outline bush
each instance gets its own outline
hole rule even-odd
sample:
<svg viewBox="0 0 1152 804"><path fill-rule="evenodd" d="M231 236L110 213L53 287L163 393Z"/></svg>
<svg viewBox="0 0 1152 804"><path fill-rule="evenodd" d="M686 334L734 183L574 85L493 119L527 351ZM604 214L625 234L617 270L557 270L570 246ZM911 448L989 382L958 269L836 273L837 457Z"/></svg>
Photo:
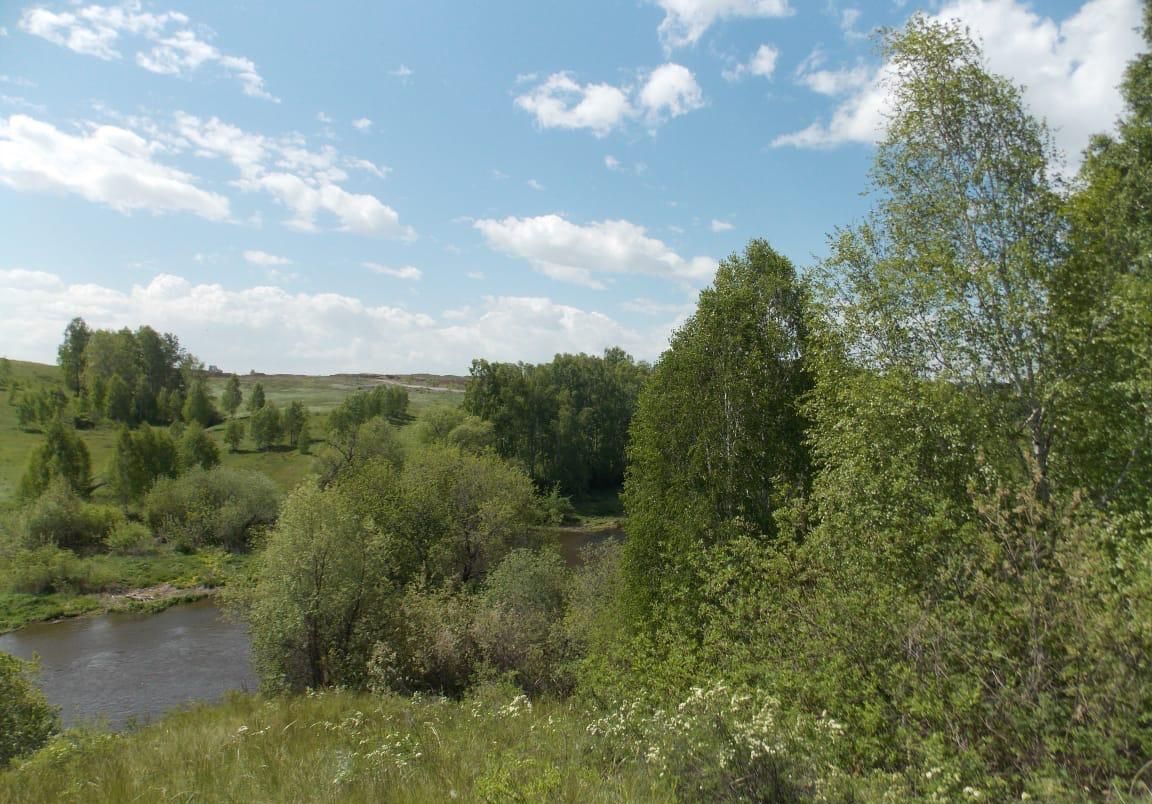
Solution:
<svg viewBox="0 0 1152 804"><path fill-rule="evenodd" d="M119 524L110 531L105 540L109 552L115 555L143 555L152 552L155 546L152 534L148 527L140 523L126 521Z"/></svg>
<svg viewBox="0 0 1152 804"><path fill-rule="evenodd" d="M565 613L567 592L571 574L558 553L552 551L536 552L518 548L497 565L485 581L472 629L473 637L486 663L501 673L511 673L522 689L534 694L546 691L565 692L572 688L571 680L561 670L567 647L560 626Z"/></svg>
<svg viewBox="0 0 1152 804"><path fill-rule="evenodd" d="M45 744L58 727L58 716L56 710L48 704L43 695L28 678L29 665L7 654L0 653L0 769L6 766L12 759L30 753Z"/></svg>
<svg viewBox="0 0 1152 804"><path fill-rule="evenodd" d="M265 475L255 472L218 467L210 470L194 470L177 479L163 479L156 484L143 503L145 519L158 537L183 549L195 549L206 546L217 546L232 550L244 549L248 544L254 528L274 524L278 514L280 494L274 483Z"/></svg>
<svg viewBox="0 0 1152 804"><path fill-rule="evenodd" d="M77 556L70 551L48 545L33 549L18 550L9 557L9 565L6 575L6 586L10 592L29 594L84 594L104 591L115 583L115 578L105 569Z"/></svg>
<svg viewBox="0 0 1152 804"><path fill-rule="evenodd" d="M56 476L42 494L26 507L17 519L17 534L25 547L51 546L81 552L102 548L107 535L124 520L123 513L112 507L87 503L79 497L64 478Z"/></svg>

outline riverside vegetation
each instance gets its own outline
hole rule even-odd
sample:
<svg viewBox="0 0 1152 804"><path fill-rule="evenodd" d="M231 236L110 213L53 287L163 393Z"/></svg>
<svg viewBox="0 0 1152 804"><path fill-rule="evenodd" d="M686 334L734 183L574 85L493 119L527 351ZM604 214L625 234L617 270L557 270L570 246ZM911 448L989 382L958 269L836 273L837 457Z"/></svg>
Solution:
<svg viewBox="0 0 1152 804"><path fill-rule="evenodd" d="M1073 183L1062 186L1047 130L1023 108L1019 89L986 71L980 52L962 30L918 17L883 40L893 71L893 112L872 173L874 210L863 222L833 233L829 258L802 274L761 239L728 258L654 367L611 349L601 357L562 355L544 366L476 363L460 404L409 410L397 390L362 391L303 419L318 437L308 476L278 485L214 452L212 387L186 355L161 391L184 401L184 428L178 439L145 425L106 436L112 466L97 489L80 446L100 433L68 426L96 410L93 384L78 398L44 393L44 438L31 456L7 549L66 561L115 553L130 543L182 555L246 554L246 573L226 588L227 605L250 622L263 693L190 710L122 736L81 729L58 734L50 711L15 664L0 664L3 775L0 800L419 800L1132 801L1152 798L1152 178L1152 55L1131 64L1123 90L1129 106L1115 136L1095 139ZM590 547L573 567L555 552L554 529L622 479L626 540ZM119 406L127 425L149 420L145 405ZM70 364L65 341L60 369L88 378L87 357ZM231 417L240 379L217 389ZM1145 3L1145 36L1152 40L1152 3ZM208 404L187 407L198 386Z"/></svg>

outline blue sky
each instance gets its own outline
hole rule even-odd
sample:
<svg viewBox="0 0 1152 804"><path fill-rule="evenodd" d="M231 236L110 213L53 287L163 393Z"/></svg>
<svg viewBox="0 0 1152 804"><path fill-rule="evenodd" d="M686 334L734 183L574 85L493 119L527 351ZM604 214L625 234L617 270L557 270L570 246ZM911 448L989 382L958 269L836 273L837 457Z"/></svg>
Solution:
<svg viewBox="0 0 1152 804"><path fill-rule="evenodd" d="M1090 133L1109 129L1122 108L1116 87L1125 64L1141 47L1138 0L953 0L929 3L778 0L688 0L466 3L431 0L390 3L217 0L104 3L4 4L0 23L0 355L50 361L67 320L81 314L95 327L151 325L175 332L201 359L234 371L466 371L471 358L540 361L560 351L599 351L612 344L654 360L721 258L762 236L803 268L824 255L826 234L861 217L873 142L882 130L885 95L871 30L900 24L916 11L961 20L983 39L990 67L1023 84L1032 109L1049 120L1073 170Z"/></svg>

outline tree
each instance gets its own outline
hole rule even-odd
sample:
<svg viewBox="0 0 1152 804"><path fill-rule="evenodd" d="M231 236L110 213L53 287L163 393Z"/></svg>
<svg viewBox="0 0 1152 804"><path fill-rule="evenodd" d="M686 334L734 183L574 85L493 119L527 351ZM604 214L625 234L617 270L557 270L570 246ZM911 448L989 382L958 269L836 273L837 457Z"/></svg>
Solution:
<svg viewBox="0 0 1152 804"><path fill-rule="evenodd" d="M12 368L11 361L6 357L0 357L0 389L8 389L12 382Z"/></svg>
<svg viewBox="0 0 1152 804"><path fill-rule="evenodd" d="M210 469L220 464L219 450L214 440L199 424L192 423L185 430L180 440L179 449L179 464L185 470L196 468L205 469Z"/></svg>
<svg viewBox="0 0 1152 804"><path fill-rule="evenodd" d="M77 316L67 326L64 333L64 340L58 349L58 364L61 369L67 389L78 395L83 387L83 383L85 364L85 351L92 333L85 321Z"/></svg>
<svg viewBox="0 0 1152 804"><path fill-rule="evenodd" d="M4 653L0 653L0 770L15 758L31 753L43 745L59 728L58 711L49 705L43 694L29 679L32 666Z"/></svg>
<svg viewBox="0 0 1152 804"><path fill-rule="evenodd" d="M106 416L113 421L124 424L131 423L133 419L133 401L132 392L126 381L118 373L108 379L104 396L104 411Z"/></svg>
<svg viewBox="0 0 1152 804"><path fill-rule="evenodd" d="M75 430L56 420L47 425L44 442L31 453L26 471L20 482L19 496L24 500L34 499L47 487L52 477L63 477L77 494L87 497L91 486L91 467L88 449Z"/></svg>
<svg viewBox="0 0 1152 804"><path fill-rule="evenodd" d="M249 418L249 431L257 449L263 451L275 444L280 440L282 433L282 423L280 411L274 403L268 403L255 410Z"/></svg>
<svg viewBox="0 0 1152 804"><path fill-rule="evenodd" d="M264 407L266 402L265 397L265 392L262 383L257 382L250 393L247 406L250 413L254 413Z"/></svg>
<svg viewBox="0 0 1152 804"><path fill-rule="evenodd" d="M405 453L395 427L382 417L377 416L362 423L350 431L330 428L325 447L316 460L316 469L321 487L327 487L347 468L374 459L382 459L397 467L403 463Z"/></svg>
<svg viewBox="0 0 1152 804"><path fill-rule="evenodd" d="M297 436L296 447L299 453L303 455L310 454L312 441L309 422L309 418L305 418L302 422Z"/></svg>
<svg viewBox="0 0 1152 804"><path fill-rule="evenodd" d="M219 419L208 390L206 381L202 378L197 378L188 390L188 394L183 406L183 420L189 424L197 423L202 427L209 427Z"/></svg>
<svg viewBox="0 0 1152 804"><path fill-rule="evenodd" d="M776 511L807 490L811 462L805 443L806 420L799 409L800 398L812 387L806 364L807 338L805 295L791 263L762 240L752 240L742 254L735 254L720 262L713 285L701 292L696 313L678 330L644 388L632 423L629 471L623 495L630 522L624 562L629 589L640 614L659 616L660 607L672 598L683 599L703 582L691 574L696 552L732 536L732 532L776 535Z"/></svg>
<svg viewBox="0 0 1152 804"><path fill-rule="evenodd" d="M242 402L243 396L237 375L232 374L227 381L225 389L221 398L222 407L229 417L234 417Z"/></svg>
<svg viewBox="0 0 1152 804"><path fill-rule="evenodd" d="M1074 441L1060 465L1071 483L1089 490L1097 505L1132 511L1146 507L1146 490L1152 483L1152 338L1152 228L1152 94L1152 4L1144 2L1144 36L1149 50L1130 63L1122 88L1127 108L1114 136L1098 135L1089 147L1080 172L1079 187L1068 204L1071 255L1061 275L1054 305L1068 325L1059 355L1061 371L1079 380L1068 385L1066 417L1059 428Z"/></svg>
<svg viewBox="0 0 1152 804"><path fill-rule="evenodd" d="M124 426L120 430L107 474L107 481L123 505L142 498L160 477L176 477L181 465L176 445L168 433L145 425L134 433Z"/></svg>
<svg viewBox="0 0 1152 804"><path fill-rule="evenodd" d="M301 401L293 400L284 411L282 417L282 426L284 438L291 446L298 443L300 433L309 413Z"/></svg>
<svg viewBox="0 0 1152 804"><path fill-rule="evenodd" d="M231 417L226 427L224 439L231 452L238 452L245 435L245 427L243 421Z"/></svg>

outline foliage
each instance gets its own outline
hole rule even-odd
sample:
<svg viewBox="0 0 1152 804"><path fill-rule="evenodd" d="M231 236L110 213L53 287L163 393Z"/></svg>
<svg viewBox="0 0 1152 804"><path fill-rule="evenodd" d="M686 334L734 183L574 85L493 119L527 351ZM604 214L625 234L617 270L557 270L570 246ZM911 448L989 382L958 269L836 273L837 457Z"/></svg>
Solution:
<svg viewBox="0 0 1152 804"><path fill-rule="evenodd" d="M312 441L309 419L305 418L300 425L295 444L297 451L302 455L306 455L310 454Z"/></svg>
<svg viewBox="0 0 1152 804"><path fill-rule="evenodd" d="M220 458L219 449L213 439L199 424L192 422L184 431L181 437L179 447L179 466L186 470L195 468L210 469L220 464Z"/></svg>
<svg viewBox="0 0 1152 804"><path fill-rule="evenodd" d="M810 458L804 441L806 421L798 406L801 397L811 386L811 376L804 362L808 348L804 291L790 262L763 241L752 241L742 254L735 254L720 263L713 285L701 292L696 313L677 331L642 392L633 425L624 503L629 517L625 564L631 598L641 614L675 597L687 601L701 581L689 575L693 550L749 530L769 535L775 534L775 513L792 497L804 494L808 483Z"/></svg>
<svg viewBox="0 0 1152 804"><path fill-rule="evenodd" d="M237 551L248 546L254 529L273 524L277 518L280 493L273 482L260 473L220 467L209 470L195 469L175 479L160 479L148 494L143 503L144 516L148 524L160 539L184 548L193 549L205 546L216 546Z"/></svg>
<svg viewBox="0 0 1152 804"><path fill-rule="evenodd" d="M282 431L284 439L289 445L294 446L298 444L302 428L307 420L308 414L302 402L294 400L284 410L282 416Z"/></svg>
<svg viewBox="0 0 1152 804"><path fill-rule="evenodd" d="M603 357L584 355L557 355L551 363L536 365L473 361L470 380L463 403L463 410L490 423L496 450L500 455L520 463L540 487L559 483L567 494L618 486L624 477L624 452L630 421L640 388L648 373L648 366L636 362L619 348L605 350ZM473 449L489 438L473 425L458 434L458 445ZM433 425L445 430L446 420Z"/></svg>
<svg viewBox="0 0 1152 804"><path fill-rule="evenodd" d="M394 425L381 415L369 419L351 430L330 426L325 447L317 457L315 467L321 487L326 487L337 479L342 472L371 460L382 459L397 467L404 462L405 452Z"/></svg>
<svg viewBox="0 0 1152 804"><path fill-rule="evenodd" d="M156 481L163 477L175 477L182 466L181 457L170 435L163 431L145 425L135 432L121 427L107 473L107 481L114 494L126 505L143 497Z"/></svg>
<svg viewBox="0 0 1152 804"><path fill-rule="evenodd" d="M86 496L89 492L91 484L91 462L87 446L74 430L55 419L46 429L44 441L30 454L25 472L20 482L19 497L25 500L35 499L46 489L54 477L62 477L76 493Z"/></svg>
<svg viewBox="0 0 1152 804"><path fill-rule="evenodd" d="M80 498L63 478L57 477L52 480L42 494L22 509L16 517L14 531L18 539L27 547L51 546L79 552L91 551L102 547L105 537L123 521L123 515L115 508L89 503Z"/></svg>
<svg viewBox="0 0 1152 804"><path fill-rule="evenodd" d="M190 424L195 423L203 427L211 426L219 421L219 415L215 408L205 380L201 377L196 379L188 389L182 412L182 420Z"/></svg>
<svg viewBox="0 0 1152 804"><path fill-rule="evenodd" d="M143 555L154 551L155 546L152 534L148 527L138 522L124 521L113 527L105 537L105 543L109 552L114 555L128 556L133 555Z"/></svg>
<svg viewBox="0 0 1152 804"><path fill-rule="evenodd" d="M81 392L84 372L84 353L91 335L91 330L82 318L74 318L67 326L64 333L64 340L58 349L58 363L64 377L64 383L66 388L76 394Z"/></svg>
<svg viewBox="0 0 1152 804"><path fill-rule="evenodd" d="M257 382L254 386L249 396L247 407L250 413L254 413L264 407L266 403L265 393L264 388L262 383Z"/></svg>
<svg viewBox="0 0 1152 804"><path fill-rule="evenodd" d="M240 420L235 418L231 418L226 426L224 438L226 444L229 448L229 451L234 453L238 451L245 437L245 428L244 423Z"/></svg>
<svg viewBox="0 0 1152 804"><path fill-rule="evenodd" d="M0 653L0 770L14 759L32 752L47 742L59 726L57 711L49 706L43 695L30 680L31 667L8 654Z"/></svg>
<svg viewBox="0 0 1152 804"><path fill-rule="evenodd" d="M238 377L233 373L229 378L221 397L221 404L225 412L230 418L234 416L236 412L240 407L243 400L243 394L240 387Z"/></svg>
<svg viewBox="0 0 1152 804"><path fill-rule="evenodd" d="M42 427L63 416L68 404L67 398L59 389L53 388L41 387L24 389L19 398L17 405L17 419L20 427L27 430L37 426Z"/></svg>
<svg viewBox="0 0 1152 804"><path fill-rule="evenodd" d="M249 418L249 431L257 450L266 450L280 441L282 434L282 419L279 409L274 402L269 402L256 409Z"/></svg>

